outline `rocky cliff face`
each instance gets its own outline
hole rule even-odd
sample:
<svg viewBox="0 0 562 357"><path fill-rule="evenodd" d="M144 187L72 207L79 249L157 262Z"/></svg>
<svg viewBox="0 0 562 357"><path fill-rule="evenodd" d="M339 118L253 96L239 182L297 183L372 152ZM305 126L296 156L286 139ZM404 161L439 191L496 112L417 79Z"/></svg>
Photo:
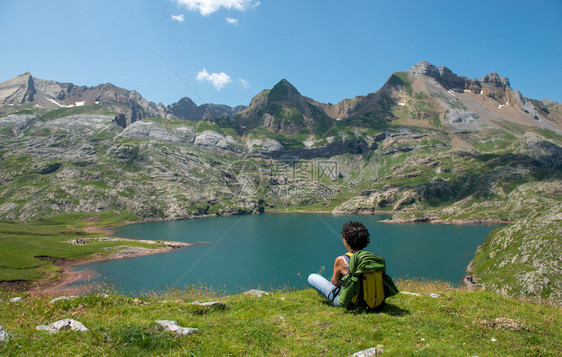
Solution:
<svg viewBox="0 0 562 357"><path fill-rule="evenodd" d="M195 121L226 117L230 117L243 110L247 107L245 106L241 106L231 107L226 105L208 104L204 104L197 106L190 98L184 97L177 102L172 104L167 107L167 110L173 117L191 120Z"/></svg>
<svg viewBox="0 0 562 357"><path fill-rule="evenodd" d="M137 92L117 87L110 83L102 84L93 87L79 86L69 83L63 83L35 78L28 72L0 84L0 111L9 114L21 109L27 109L31 108L39 113L43 113L54 109L88 107L96 104L115 112L118 117L122 117L121 124L124 127L132 123L149 117L178 118L196 121L206 119L231 116L244 109L244 106L231 107L225 105L205 104L198 106L188 98L183 98L176 103L166 106L148 101Z"/></svg>
<svg viewBox="0 0 562 357"><path fill-rule="evenodd" d="M518 91L511 88L509 80L495 73L491 73L479 79L470 79L456 74L446 67L437 67L427 62L419 62L408 71L394 73L378 92L343 100L335 105L321 104L320 106L331 118L338 119L340 125L358 125L381 129L391 125L419 126L431 129L451 131L476 131L488 128L502 128L512 123L562 132L562 119L556 104L550 103L551 111L541 102L527 99Z"/></svg>

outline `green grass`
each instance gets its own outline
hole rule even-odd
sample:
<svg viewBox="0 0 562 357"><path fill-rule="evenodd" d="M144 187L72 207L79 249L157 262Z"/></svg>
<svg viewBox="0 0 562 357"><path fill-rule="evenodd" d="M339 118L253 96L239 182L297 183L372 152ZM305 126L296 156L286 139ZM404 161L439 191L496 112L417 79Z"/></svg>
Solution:
<svg viewBox="0 0 562 357"><path fill-rule="evenodd" d="M388 81L388 83L392 85L403 86L408 94L413 97L413 89L410 81L408 77L408 73L403 71L404 72L397 72L393 73L391 77Z"/></svg>
<svg viewBox="0 0 562 357"><path fill-rule="evenodd" d="M180 355L203 356L224 356L228 355L349 356L358 351L377 346L384 350L384 356L500 356L559 355L562 342L560 327L561 311L553 306L533 304L502 297L484 292L471 292L451 288L440 282L399 282L399 287L409 291L420 292L421 296L400 294L387 300L387 306L379 313L354 313L329 306L311 289L296 291L278 291L259 297L241 295L221 296L202 288L173 289L157 295L150 294L136 298L110 293L107 298L97 293L49 305L47 297L33 298L27 297L20 303L2 302L1 324L13 337L0 345L0 355L5 356L113 355L126 356ZM67 331L54 334L36 331L35 327L40 324L48 324L63 318L72 318L83 323L91 331L84 333ZM180 326L199 328L198 332L181 338L161 329L154 321L161 319L176 320ZM219 300L227 304L225 308L206 309L188 304L193 301L208 301ZM0 298L7 299L16 295L12 293L0 293ZM441 294L437 299L425 295L427 291ZM509 321L511 328L504 324L496 321Z"/></svg>
<svg viewBox="0 0 562 357"><path fill-rule="evenodd" d="M546 138L554 141L558 143L559 145L562 144L562 135L561 135L558 133L548 129L538 128L537 130L540 134Z"/></svg>
<svg viewBox="0 0 562 357"><path fill-rule="evenodd" d="M196 123L192 121L184 119L168 119L157 117L149 117L151 118L146 118L142 120L144 121L148 121L163 125L167 127L184 126L194 127Z"/></svg>
<svg viewBox="0 0 562 357"><path fill-rule="evenodd" d="M249 139L263 139L264 137L276 140L280 142L284 147L289 148L304 148L304 142L309 136L308 130L304 129L300 132L296 134L289 134L275 133L270 131L266 128L262 127L258 127L249 132L246 136Z"/></svg>
<svg viewBox="0 0 562 357"><path fill-rule="evenodd" d="M208 121L201 121L197 123L196 133L201 133L206 130L209 130L217 132L225 136L229 136L229 135L235 138L239 138L238 134L234 129L230 128L226 128L220 127L216 124L212 122Z"/></svg>
<svg viewBox="0 0 562 357"><path fill-rule="evenodd" d="M33 115L35 114L35 110L31 109L23 109L19 110L12 114L21 115Z"/></svg>
<svg viewBox="0 0 562 357"><path fill-rule="evenodd" d="M113 222L122 222L127 218L135 218L131 215L107 212L98 216L82 214L73 214L63 215L42 219L40 223L0 222L0 281L14 281L21 280L25 281L36 280L43 277L56 277L47 273L60 270L53 264L60 260L74 260L92 257L95 254L105 255L109 253L108 248L120 246L147 247L153 248L159 246L135 242L111 241L95 241L82 245L71 245L66 242L76 238L96 238L102 236L98 234L88 234L80 228L87 225L83 220L81 224L73 223L77 218L88 219L101 225Z"/></svg>

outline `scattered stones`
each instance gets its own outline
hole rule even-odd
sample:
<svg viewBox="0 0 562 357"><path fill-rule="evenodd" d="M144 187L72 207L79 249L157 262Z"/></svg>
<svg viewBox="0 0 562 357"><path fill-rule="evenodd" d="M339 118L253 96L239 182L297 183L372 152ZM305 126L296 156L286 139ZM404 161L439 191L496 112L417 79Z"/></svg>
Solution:
<svg viewBox="0 0 562 357"><path fill-rule="evenodd" d="M187 335L200 331L196 328L182 327L178 325L176 321L164 320L156 320L158 321L154 321L163 327L163 328L172 332L179 335Z"/></svg>
<svg viewBox="0 0 562 357"><path fill-rule="evenodd" d="M516 321L508 318L500 317L495 319L491 321L485 320L477 320L472 323L478 323L490 329L496 329L516 331L520 331L524 329L523 325Z"/></svg>
<svg viewBox="0 0 562 357"><path fill-rule="evenodd" d="M150 305L150 303L145 301L140 300L136 298L135 299L134 298L132 302L133 304L134 305Z"/></svg>
<svg viewBox="0 0 562 357"><path fill-rule="evenodd" d="M421 296L424 294L420 293L404 291L400 291L400 293L408 295L417 296ZM423 293L426 295L433 298L439 298L440 296L440 294L436 293Z"/></svg>
<svg viewBox="0 0 562 357"><path fill-rule="evenodd" d="M357 352L352 355L352 357L366 357L380 355L384 352L382 349L378 348L370 348L365 350Z"/></svg>
<svg viewBox="0 0 562 357"><path fill-rule="evenodd" d="M400 293L408 295L419 296L421 296L421 294L419 293L410 292L406 291L400 291Z"/></svg>
<svg viewBox="0 0 562 357"><path fill-rule="evenodd" d="M82 245L87 244L92 242L92 239L76 238L66 242L69 244L74 245Z"/></svg>
<svg viewBox="0 0 562 357"><path fill-rule="evenodd" d="M20 302L24 301L23 300L23 298L21 297L13 297L15 298L11 298L10 301L11 302L15 303Z"/></svg>
<svg viewBox="0 0 562 357"><path fill-rule="evenodd" d="M69 300L79 297L77 296L62 296L55 298L48 302L51 304L58 302L58 301Z"/></svg>
<svg viewBox="0 0 562 357"><path fill-rule="evenodd" d="M244 292L244 295L253 295L257 297L261 297L263 295L270 295L265 291L261 290L257 290L254 289Z"/></svg>
<svg viewBox="0 0 562 357"><path fill-rule="evenodd" d="M203 307L218 307L223 308L227 306L225 303L219 301L209 302L204 302L196 301L189 304L192 305L197 305Z"/></svg>
<svg viewBox="0 0 562 357"><path fill-rule="evenodd" d="M0 326L0 342L6 341L10 339L11 338L11 334L8 333L3 327L4 326Z"/></svg>
<svg viewBox="0 0 562 357"><path fill-rule="evenodd" d="M61 330L67 330L85 332L90 331L83 324L75 320L71 319L64 319L55 322L48 325L40 325L35 328L39 331L46 331L50 333L57 333Z"/></svg>

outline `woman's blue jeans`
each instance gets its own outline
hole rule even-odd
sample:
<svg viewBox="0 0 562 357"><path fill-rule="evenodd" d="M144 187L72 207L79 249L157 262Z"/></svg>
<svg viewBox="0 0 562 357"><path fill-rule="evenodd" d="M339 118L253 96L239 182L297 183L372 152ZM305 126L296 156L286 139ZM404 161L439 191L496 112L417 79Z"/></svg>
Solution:
<svg viewBox="0 0 562 357"><path fill-rule="evenodd" d="M331 302L333 306L343 306L339 302L339 293L334 297L335 290L335 286L329 281L322 276L318 274L311 274L308 278L309 285L317 291L326 299Z"/></svg>

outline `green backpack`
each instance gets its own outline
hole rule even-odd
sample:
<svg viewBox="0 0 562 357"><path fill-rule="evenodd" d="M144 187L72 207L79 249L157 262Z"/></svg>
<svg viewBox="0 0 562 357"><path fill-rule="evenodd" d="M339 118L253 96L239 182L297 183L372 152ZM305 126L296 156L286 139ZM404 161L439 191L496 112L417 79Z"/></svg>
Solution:
<svg viewBox="0 0 562 357"><path fill-rule="evenodd" d="M359 251L353 254L347 253L350 258L349 273L343 277L340 290L339 301L343 306L350 310L374 310L383 306L386 298L397 294L398 290L391 278L386 273L386 267L384 259L368 251Z"/></svg>

